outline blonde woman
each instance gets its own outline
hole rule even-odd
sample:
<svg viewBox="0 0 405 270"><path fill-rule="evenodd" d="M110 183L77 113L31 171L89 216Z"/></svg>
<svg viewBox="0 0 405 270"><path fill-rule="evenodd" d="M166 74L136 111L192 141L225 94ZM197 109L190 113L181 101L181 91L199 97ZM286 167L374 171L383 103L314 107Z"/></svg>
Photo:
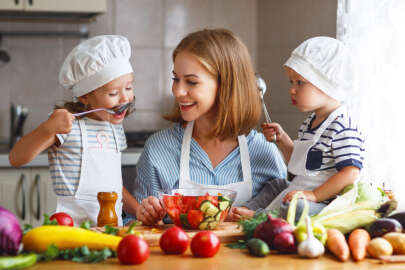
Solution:
<svg viewBox="0 0 405 270"><path fill-rule="evenodd" d="M137 165L137 177L135 181L135 196L141 204L136 208L137 219L146 224L154 224L163 218L165 212L157 197L158 191L176 188L223 188L237 191L237 196L233 205L243 205L256 195L265 183L273 179L286 178L286 168L282 159L274 144L267 142L264 136L253 129L260 119L261 109L251 58L244 43L230 31L222 29L196 31L188 35L178 44L173 53L173 79L172 92L175 99L174 111L164 118L175 123L173 127L159 132L150 137Z"/></svg>

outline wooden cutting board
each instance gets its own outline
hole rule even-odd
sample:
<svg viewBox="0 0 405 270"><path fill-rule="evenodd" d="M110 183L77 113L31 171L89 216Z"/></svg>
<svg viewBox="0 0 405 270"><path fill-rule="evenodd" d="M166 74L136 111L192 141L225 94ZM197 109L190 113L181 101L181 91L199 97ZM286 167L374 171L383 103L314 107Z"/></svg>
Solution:
<svg viewBox="0 0 405 270"><path fill-rule="evenodd" d="M218 226L217 229L212 231L217 235L221 243L227 243L234 242L238 240L243 239L244 233L242 232L242 228L238 223L234 222L224 222ZM140 225L135 227L135 231L141 233L143 237L150 246L159 246L159 241L160 237L164 231L173 226L173 224L164 224L166 225L150 226L144 226ZM199 230L185 230L191 239ZM104 227L97 227L92 229L100 232L104 232ZM128 227L122 227L127 231Z"/></svg>

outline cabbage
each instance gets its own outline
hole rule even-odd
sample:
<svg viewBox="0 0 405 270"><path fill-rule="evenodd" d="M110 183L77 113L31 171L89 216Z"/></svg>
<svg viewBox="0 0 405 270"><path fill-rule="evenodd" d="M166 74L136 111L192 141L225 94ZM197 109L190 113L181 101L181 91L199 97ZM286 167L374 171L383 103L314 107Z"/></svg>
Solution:
<svg viewBox="0 0 405 270"><path fill-rule="evenodd" d="M358 192L357 190L357 195L356 202L369 201L373 201L377 203L386 201L388 198L386 195L377 188L371 186L371 184L364 182L357 182L357 183L346 186L340 194L341 195L342 195L349 191L353 189L354 186L357 186Z"/></svg>
<svg viewBox="0 0 405 270"><path fill-rule="evenodd" d="M20 227L19 223L15 215L11 212L4 208L0 206L0 255L16 255L19 249L20 244L22 236L22 231Z"/></svg>

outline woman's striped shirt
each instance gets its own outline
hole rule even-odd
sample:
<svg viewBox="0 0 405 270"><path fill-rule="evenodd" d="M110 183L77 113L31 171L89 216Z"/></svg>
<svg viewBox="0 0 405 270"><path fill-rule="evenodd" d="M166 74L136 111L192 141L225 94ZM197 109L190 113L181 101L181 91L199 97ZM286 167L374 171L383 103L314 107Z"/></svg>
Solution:
<svg viewBox="0 0 405 270"><path fill-rule="evenodd" d="M148 139L143 152L137 164L137 176L135 182L135 193L136 199L140 202L145 198L149 196L158 196L159 191L163 191L178 188L179 182L179 173L181 149L184 130L178 123L171 128L157 132ZM193 138L190 147L190 177L197 183L205 185L225 185L241 181L243 181L240 153L239 147L235 148L223 161L214 168L207 154ZM263 135L252 129L246 138L248 146L251 166L253 187L253 197L257 194L265 182L273 179L286 177L286 167L282 158L274 144L267 142Z"/></svg>
<svg viewBox="0 0 405 270"><path fill-rule="evenodd" d="M54 192L59 196L74 196L79 184L81 170L82 150L82 144L81 133L78 120L75 120L72 124L72 129L70 133L66 134L57 134L57 137L61 145L59 146L54 145L48 149L48 157L50 168L50 172L53 183ZM87 132L88 142L88 148L98 148L102 147L111 151L116 151L116 146L113 133L111 126L115 129L119 144L120 151L126 150L127 146L126 140L123 128L121 124L117 125L112 125L108 122L104 121L99 121L88 118L83 118Z"/></svg>
<svg viewBox="0 0 405 270"><path fill-rule="evenodd" d="M362 169L365 156L364 140L364 136L346 110L342 114L338 115L325 130L318 141L310 150L308 154L306 166L307 170L323 171L334 170L338 171L347 166L354 166ZM303 123L300 128L298 134L298 139L303 141L312 139L315 133L322 123L311 130L311 125L315 118L315 113L312 113Z"/></svg>

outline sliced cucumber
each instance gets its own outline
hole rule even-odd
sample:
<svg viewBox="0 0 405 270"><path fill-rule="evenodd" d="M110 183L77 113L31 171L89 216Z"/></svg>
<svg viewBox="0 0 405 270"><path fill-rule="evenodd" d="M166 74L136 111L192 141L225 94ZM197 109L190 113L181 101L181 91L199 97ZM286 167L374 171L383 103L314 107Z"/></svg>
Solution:
<svg viewBox="0 0 405 270"><path fill-rule="evenodd" d="M219 222L221 218L222 212L223 211L219 211L215 217L215 221Z"/></svg>
<svg viewBox="0 0 405 270"><path fill-rule="evenodd" d="M200 223L198 227L200 230L207 230L208 228L208 226L209 222L205 222L205 221L201 223Z"/></svg>
<svg viewBox="0 0 405 270"><path fill-rule="evenodd" d="M206 216L213 217L219 212L219 209L212 204L209 200L206 200L202 202L200 206L200 210L204 213L205 213Z"/></svg>
<svg viewBox="0 0 405 270"><path fill-rule="evenodd" d="M218 223L219 222L213 221L211 222L209 222L208 225L208 229L211 230L215 229L217 227Z"/></svg>
<svg viewBox="0 0 405 270"><path fill-rule="evenodd" d="M223 211L227 209L230 205L230 202L228 201L220 201L218 205L219 206L219 210Z"/></svg>
<svg viewBox="0 0 405 270"><path fill-rule="evenodd" d="M223 195L219 196L218 195L218 200L221 201L229 201L227 202L231 201L229 198Z"/></svg>

